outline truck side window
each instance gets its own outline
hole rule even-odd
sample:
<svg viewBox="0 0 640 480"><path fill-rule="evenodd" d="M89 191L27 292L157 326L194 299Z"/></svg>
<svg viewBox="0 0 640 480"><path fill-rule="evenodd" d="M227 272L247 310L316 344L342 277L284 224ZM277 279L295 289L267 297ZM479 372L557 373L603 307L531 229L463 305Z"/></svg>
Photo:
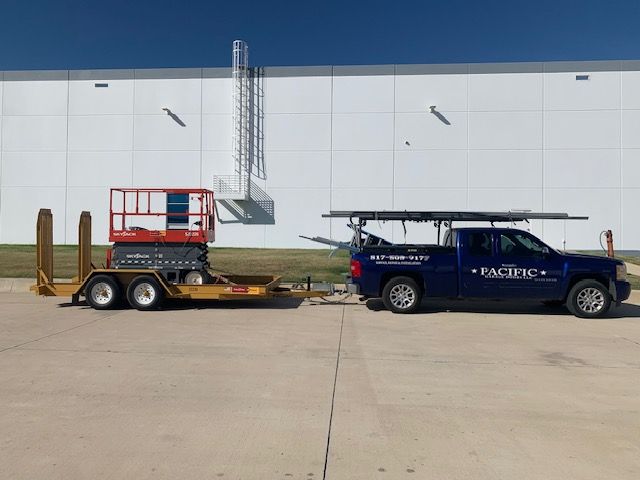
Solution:
<svg viewBox="0 0 640 480"><path fill-rule="evenodd" d="M468 251L470 255L477 256L492 256L492 243L491 234L483 232L470 232L468 235Z"/></svg>
<svg viewBox="0 0 640 480"><path fill-rule="evenodd" d="M443 246L455 248L456 244L457 231L450 229L446 231L443 241Z"/></svg>
<svg viewBox="0 0 640 480"><path fill-rule="evenodd" d="M516 233L510 233L500 235L500 247L502 256L533 257L541 255L544 247L536 242L531 237Z"/></svg>

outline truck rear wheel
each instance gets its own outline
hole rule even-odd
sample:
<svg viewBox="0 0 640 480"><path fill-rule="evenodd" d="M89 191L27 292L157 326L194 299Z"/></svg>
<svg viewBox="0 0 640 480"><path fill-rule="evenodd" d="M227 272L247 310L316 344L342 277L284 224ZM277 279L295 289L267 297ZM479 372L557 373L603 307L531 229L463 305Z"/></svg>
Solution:
<svg viewBox="0 0 640 480"><path fill-rule="evenodd" d="M84 291L86 302L93 308L99 310L106 310L115 307L119 302L121 298L121 290L119 284L113 277L106 275L96 275L89 280Z"/></svg>
<svg viewBox="0 0 640 480"><path fill-rule="evenodd" d="M581 318L596 318L604 316L608 311L611 305L611 296L605 286L596 280L580 280L570 291L567 300L567 307L572 314Z"/></svg>
<svg viewBox="0 0 640 480"><path fill-rule="evenodd" d="M386 308L394 313L413 313L419 308L421 301L422 293L416 282L410 277L399 276L391 279L385 286L383 290L382 297L383 302Z"/></svg>
<svg viewBox="0 0 640 480"><path fill-rule="evenodd" d="M149 310L158 309L161 305L164 298L164 292L156 279L152 276L145 275L134 278L127 288L127 298L130 306L138 310Z"/></svg>

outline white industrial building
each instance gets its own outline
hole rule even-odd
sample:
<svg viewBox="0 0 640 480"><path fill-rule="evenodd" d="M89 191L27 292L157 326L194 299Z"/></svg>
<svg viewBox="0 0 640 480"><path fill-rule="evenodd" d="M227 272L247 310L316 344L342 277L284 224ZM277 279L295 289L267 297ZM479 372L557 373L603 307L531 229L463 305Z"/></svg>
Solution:
<svg viewBox="0 0 640 480"><path fill-rule="evenodd" d="M245 199L228 200L218 208L224 223L217 225L217 246L316 247L298 234L345 238L349 233L342 223L321 218L328 210L501 210L518 209L588 215L591 220L532 224L532 231L554 246L581 249L598 247L598 232L612 228L617 249L640 249L640 62L604 62L288 67L251 68L247 160L251 167L251 195ZM107 243L108 187L214 187L214 175L218 191L235 173L232 68L196 68L192 69L0 72L0 243L35 243L35 217L40 206L53 209L55 243L75 243L79 212L89 209L93 215L93 243ZM435 228L408 229L409 241L433 241ZM371 225L397 242L405 238L400 226Z"/></svg>

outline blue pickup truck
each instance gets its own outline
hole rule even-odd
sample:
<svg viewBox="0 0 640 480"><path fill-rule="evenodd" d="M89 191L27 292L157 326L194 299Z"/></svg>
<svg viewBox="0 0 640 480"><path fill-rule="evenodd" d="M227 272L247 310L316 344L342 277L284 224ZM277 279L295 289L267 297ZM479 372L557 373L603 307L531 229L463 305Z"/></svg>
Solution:
<svg viewBox="0 0 640 480"><path fill-rule="evenodd" d="M563 253L547 245L529 232L515 228L481 227L449 228L437 245L393 244L362 230L367 218L388 219L413 220L405 211L395 215L384 215L392 212L371 212L367 214L359 213L358 224L350 224L355 233L352 242L339 244L351 251L350 276L347 281L348 290L365 298L382 298L386 308L396 313L411 313L416 311L424 297L433 297L495 299L534 299L550 304L565 304L571 313L579 317L590 318L604 316L611 306L628 299L631 285L627 282L625 262L608 257ZM524 221L533 218L583 218L569 217L564 214L529 214L520 214ZM507 212L487 217L489 222L522 220ZM452 220L437 220L437 215L435 221L439 230L441 224L452 225ZM467 215L458 215L467 221L471 218Z"/></svg>

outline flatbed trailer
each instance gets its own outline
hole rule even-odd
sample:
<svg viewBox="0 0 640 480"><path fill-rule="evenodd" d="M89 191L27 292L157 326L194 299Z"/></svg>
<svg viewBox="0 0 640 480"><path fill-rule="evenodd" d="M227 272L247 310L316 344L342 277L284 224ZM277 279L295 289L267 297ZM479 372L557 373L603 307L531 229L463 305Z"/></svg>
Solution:
<svg viewBox="0 0 640 480"><path fill-rule="evenodd" d="M37 295L71 297L73 303L78 303L80 297L84 296L89 304L96 309L107 309L115 307L125 299L135 308L141 310L159 309L164 299L187 300L238 300L280 298L300 298L323 297L332 294L332 286L328 284L320 284L320 288L315 289L309 281L305 287L287 287L281 286L282 277L273 275L218 275L212 272L213 283L200 284L170 283L158 270L146 268L135 269L105 268L96 268L91 262L91 216L89 212L81 212L78 230L78 275L66 282L53 282L53 217L50 209L41 209L38 213L36 251L37 251L36 282L31 288Z"/></svg>

